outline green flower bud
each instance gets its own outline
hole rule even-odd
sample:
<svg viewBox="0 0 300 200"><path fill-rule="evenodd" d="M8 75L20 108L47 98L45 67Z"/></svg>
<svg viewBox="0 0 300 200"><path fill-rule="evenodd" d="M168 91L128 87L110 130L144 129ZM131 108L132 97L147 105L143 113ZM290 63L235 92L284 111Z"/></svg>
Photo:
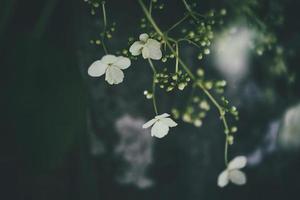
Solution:
<svg viewBox="0 0 300 200"><path fill-rule="evenodd" d="M210 106L206 100L204 100L200 102L199 107L202 109L207 111L210 110Z"/></svg>
<svg viewBox="0 0 300 200"><path fill-rule="evenodd" d="M204 76L204 70L200 68L197 70L197 75L200 77Z"/></svg>
<svg viewBox="0 0 300 200"><path fill-rule="evenodd" d="M197 115L201 118L205 118L206 114L206 112L201 112Z"/></svg>
<svg viewBox="0 0 300 200"><path fill-rule="evenodd" d="M172 75L172 78L175 82L178 78L178 75L177 74L173 74L175 75Z"/></svg>
<svg viewBox="0 0 300 200"><path fill-rule="evenodd" d="M180 114L178 110L174 108L171 110L171 112L175 119L178 119Z"/></svg>
<svg viewBox="0 0 300 200"><path fill-rule="evenodd" d="M195 33L192 31L191 32L190 31L188 35L190 38L194 38L195 37Z"/></svg>
<svg viewBox="0 0 300 200"><path fill-rule="evenodd" d="M183 90L186 86L186 84L184 83L179 83L178 88L179 90Z"/></svg>
<svg viewBox="0 0 300 200"><path fill-rule="evenodd" d="M210 51L207 47L205 50L204 48L204 54L208 55L209 53L210 55Z"/></svg>
<svg viewBox="0 0 300 200"><path fill-rule="evenodd" d="M194 124L196 127L200 127L202 125L202 121L200 119L196 119L195 121L194 119Z"/></svg>
<svg viewBox="0 0 300 200"><path fill-rule="evenodd" d="M168 86L166 90L168 92L172 91L174 88L175 87L169 86Z"/></svg>
<svg viewBox="0 0 300 200"><path fill-rule="evenodd" d="M192 120L190 115L186 113L185 113L182 118L183 121L186 122L190 123Z"/></svg>
<svg viewBox="0 0 300 200"><path fill-rule="evenodd" d="M204 57L203 56L200 52L200 55L199 53L197 58L200 60Z"/></svg>
<svg viewBox="0 0 300 200"><path fill-rule="evenodd" d="M229 145L232 145L234 142L234 137L230 135L229 137L228 135L227 141Z"/></svg>
<svg viewBox="0 0 300 200"><path fill-rule="evenodd" d="M212 90L213 84L211 81L207 81L206 83L205 81L205 85L206 89L210 90L211 88Z"/></svg>
<svg viewBox="0 0 300 200"><path fill-rule="evenodd" d="M227 10L223 8L223 9L220 10L220 14L224 16L225 15L227 14Z"/></svg>
<svg viewBox="0 0 300 200"><path fill-rule="evenodd" d="M230 132L233 133L237 132L237 130L238 130L236 126L232 127Z"/></svg>
<svg viewBox="0 0 300 200"><path fill-rule="evenodd" d="M154 96L150 93L149 92L146 96L147 99L152 99L153 97Z"/></svg>

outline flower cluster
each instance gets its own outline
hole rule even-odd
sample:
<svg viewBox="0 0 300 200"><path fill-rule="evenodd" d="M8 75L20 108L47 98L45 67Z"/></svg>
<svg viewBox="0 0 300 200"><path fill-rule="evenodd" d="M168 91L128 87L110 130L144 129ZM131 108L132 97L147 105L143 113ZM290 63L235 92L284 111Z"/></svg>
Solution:
<svg viewBox="0 0 300 200"><path fill-rule="evenodd" d="M132 62L140 57L147 61L153 73L152 91L143 91L146 98L152 100L155 117L143 125L143 128L151 128L151 136L159 138L165 137L169 132L170 128L176 127L177 123L167 113L159 114L155 92L157 86L162 89L168 92L190 88L191 94L184 111L180 111L175 108L171 110L173 116L176 120L180 118L185 122L193 124L197 127L201 126L208 111L214 106L218 111L223 124L226 136L225 154L226 158L228 145L233 143L233 136L230 134L237 131L237 127L230 127L227 123L226 114L229 113L238 119L238 113L235 107L230 107L228 102L225 97L221 97L221 104L214 95L222 94L226 85L226 81L222 80L218 81L206 80L203 68L194 69L189 67L180 56L180 48L183 42L187 45L191 45L197 48L198 53L198 59L202 60L204 56L210 54L210 50L211 42L214 36L213 27L217 24L223 24L219 17L226 15L226 10L222 9L219 13L213 10L203 15L193 11L195 7L182 0L187 12L185 16L166 31L162 31L156 23L152 16L152 9L163 9L164 4L158 4L156 0L150 0L150 5L148 9L142 0L138 1L146 17L141 19L141 27L144 33L141 33L138 38L129 38L130 44L129 48L123 49L114 55L110 54L105 44L105 39L110 39L112 34L115 30L115 24L113 23L112 27L108 27L107 23L105 6L104 1L96 0L85 0L92 6L92 10L102 5L102 9L104 30L100 35L100 40L92 40L91 43L102 46L105 54L102 58L93 62L88 69L88 74L93 77L102 77L105 73L105 79L110 85L121 84L124 80L124 70L130 67ZM243 158L238 157L228 164L227 168L220 176L218 182L219 186L224 186L230 181L237 184L242 184L246 182L242 173L238 170L246 164ZM170 36L176 27L182 27L179 32L179 37L174 37ZM169 66L162 70L155 66L153 60L157 61L164 66ZM194 94L195 89L201 91ZM174 71L169 70L174 66Z"/></svg>
<svg viewBox="0 0 300 200"><path fill-rule="evenodd" d="M128 68L132 64L129 58L121 56L109 55L109 54L104 56L99 60L92 63L88 70L88 74L93 77L99 77L105 74L105 79L110 85L117 84L123 82L124 76L123 70ZM161 46L159 42L153 39L149 38L148 34L144 33L139 36L140 41L137 41L132 44L129 50L132 55L135 56L142 54L144 59L151 59L158 60L162 58L162 53L160 47ZM151 135L156 137L161 138L168 134L169 128L177 126L177 123L170 118L167 117L171 116L165 112L164 114L155 116L155 118L149 121L143 125L143 128L148 128L152 125Z"/></svg>
<svg viewBox="0 0 300 200"><path fill-rule="evenodd" d="M172 113L176 119L180 117L181 117L184 122L192 124L197 127L198 127L202 126L204 118L206 117L206 113L210 110L210 106L208 102L205 99L201 100L200 97L196 96L198 97L193 97L190 103L182 113L180 113L178 109L174 109L173 108Z"/></svg>
<svg viewBox="0 0 300 200"><path fill-rule="evenodd" d="M155 83L157 83L161 89L165 88L167 92L173 91L175 89L184 90L184 89L188 84L191 80L188 74L180 70L178 72L172 73L167 73L167 69L165 67L164 71L155 75Z"/></svg>

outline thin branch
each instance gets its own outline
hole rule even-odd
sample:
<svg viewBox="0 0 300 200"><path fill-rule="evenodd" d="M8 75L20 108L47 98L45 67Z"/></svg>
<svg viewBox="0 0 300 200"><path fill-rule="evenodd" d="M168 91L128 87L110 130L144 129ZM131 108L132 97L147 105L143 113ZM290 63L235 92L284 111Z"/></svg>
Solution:
<svg viewBox="0 0 300 200"><path fill-rule="evenodd" d="M188 42L190 44L192 44L197 47L201 49L202 47L198 45L198 44L191 40L186 38L182 38L177 41L179 42L185 41Z"/></svg>
<svg viewBox="0 0 300 200"><path fill-rule="evenodd" d="M186 15L181 19L169 28L166 32L167 33L174 29L175 28L187 19L190 15L191 14L188 14Z"/></svg>
<svg viewBox="0 0 300 200"><path fill-rule="evenodd" d="M156 85L155 81L156 75L156 70L150 58L148 58L148 61L151 68L153 72L153 76L152 91L152 101L155 113L157 114L155 115L158 115L158 111L156 102L155 91Z"/></svg>
<svg viewBox="0 0 300 200"><path fill-rule="evenodd" d="M178 61L179 55L179 46L178 42L175 43L176 47L176 56L175 54L176 57L175 70L176 74L178 71L179 59Z"/></svg>
<svg viewBox="0 0 300 200"><path fill-rule="evenodd" d="M105 44L105 36L107 25L107 19L106 14L105 1L102 2L102 6L103 22L104 26L101 37L101 42L103 49L106 55L107 53L108 55L108 51Z"/></svg>

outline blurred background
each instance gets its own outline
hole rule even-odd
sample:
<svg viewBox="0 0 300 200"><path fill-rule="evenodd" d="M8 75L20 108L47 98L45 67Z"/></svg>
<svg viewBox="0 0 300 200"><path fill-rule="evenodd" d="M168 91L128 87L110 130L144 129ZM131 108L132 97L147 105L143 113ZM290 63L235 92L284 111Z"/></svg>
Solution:
<svg viewBox="0 0 300 200"><path fill-rule="evenodd" d="M92 62L102 57L103 53L100 46L92 43L99 35L103 26L101 16L90 14L90 6L83 1L33 0L0 0L0 34L1 98L0 193L1 199L32 200L55 200L142 199L184 199L188 200L203 199L296 199L299 194L300 164L300 77L299 59L300 47L299 0L202 0L196 1L201 7L200 11L225 8L228 14L224 20L224 24L217 29L210 56L201 61L194 59L198 52L186 45L182 53L188 63L194 66L203 66L208 76L224 79L229 83L225 95L240 110L240 119L237 125L239 130L234 144L230 151L231 158L237 155L247 155L249 165L244 169L249 180L245 186L230 185L222 189L217 186L217 177L223 169L223 150L224 136L216 110L212 109L199 129L178 119L179 126L166 137L160 140L151 137L149 131L141 129L142 124L153 116L152 104L143 96L143 91L151 86L151 76L145 75L151 72L142 61L135 62L126 72L124 83L111 87L101 78L89 78L86 70ZM140 32L137 28L142 14L136 0L106 0L108 20L117 21L117 29L108 45L113 51L126 47L128 36L137 37ZM181 17L184 10L181 0L171 1L161 1L166 7L156 20L163 27L168 27ZM184 100L184 95L172 96L159 92L159 109L167 111Z"/></svg>

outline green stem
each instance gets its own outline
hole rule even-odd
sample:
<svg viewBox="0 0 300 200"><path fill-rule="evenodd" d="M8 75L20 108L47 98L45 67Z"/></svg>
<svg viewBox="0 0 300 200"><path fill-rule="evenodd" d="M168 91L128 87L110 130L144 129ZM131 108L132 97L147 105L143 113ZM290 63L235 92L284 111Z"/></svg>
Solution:
<svg viewBox="0 0 300 200"><path fill-rule="evenodd" d="M150 58L148 58L148 61L151 68L153 72L153 76L152 89L152 101L154 109L156 115L158 115L158 111L156 102L155 91L156 85L155 81L156 75L156 70Z"/></svg>
<svg viewBox="0 0 300 200"><path fill-rule="evenodd" d="M228 135L229 130L227 121L225 115L226 113L224 109L216 100L203 85L200 81L198 84L199 88L200 87L210 100L215 106L218 109L220 117L223 123L225 131L225 134Z"/></svg>
<svg viewBox="0 0 300 200"><path fill-rule="evenodd" d="M185 7L189 13L195 20L199 21L199 20L194 14L194 13L187 2L185 1L187 0L182 0L183 3Z"/></svg>
<svg viewBox="0 0 300 200"><path fill-rule="evenodd" d="M215 99L201 83L198 84L198 85L204 92L208 97L212 103L216 106L219 112L220 117L222 121L224 127L224 131L226 136L225 140L224 155L225 166L229 165L228 164L228 146L229 130L227 121L225 115L226 113L223 107L222 108L219 104Z"/></svg>
<svg viewBox="0 0 300 200"><path fill-rule="evenodd" d="M188 14L186 15L172 26L166 31L166 33L170 32L172 30L182 23L184 21L191 15Z"/></svg>
<svg viewBox="0 0 300 200"><path fill-rule="evenodd" d="M104 26L101 37L101 44L103 49L106 55L107 53L108 55L108 51L105 44L105 36L107 25L107 19L106 14L105 1L103 1L102 4L103 22Z"/></svg>
<svg viewBox="0 0 300 200"><path fill-rule="evenodd" d="M152 14L152 10L153 4L152 0L150 0L149 10L150 16Z"/></svg>
<svg viewBox="0 0 300 200"><path fill-rule="evenodd" d="M177 41L179 42L184 42L185 41L189 43L190 44L192 44L200 49L203 48L196 43L189 39L185 38L182 38Z"/></svg>
<svg viewBox="0 0 300 200"><path fill-rule="evenodd" d="M224 157L225 166L228 166L228 134L226 134L225 142Z"/></svg>
<svg viewBox="0 0 300 200"><path fill-rule="evenodd" d="M104 31L106 29L107 23L106 11L105 6L105 1L103 1L102 4L103 19L104 25Z"/></svg>
<svg viewBox="0 0 300 200"><path fill-rule="evenodd" d="M178 68L179 62L178 57L179 59L179 51L178 42L175 43L176 47L176 56L175 54L176 58L175 69L176 74L178 72Z"/></svg>

